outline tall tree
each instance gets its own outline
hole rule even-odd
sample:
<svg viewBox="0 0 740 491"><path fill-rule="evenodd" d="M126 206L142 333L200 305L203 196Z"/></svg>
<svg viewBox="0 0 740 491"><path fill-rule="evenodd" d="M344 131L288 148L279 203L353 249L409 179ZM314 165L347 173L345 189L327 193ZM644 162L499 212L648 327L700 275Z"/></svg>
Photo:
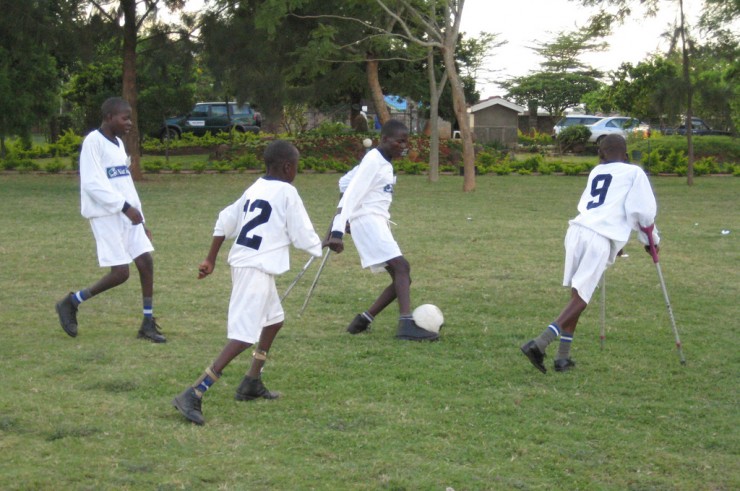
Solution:
<svg viewBox="0 0 740 491"><path fill-rule="evenodd" d="M376 0L383 10L397 20L403 32L402 38L415 45L437 49L441 54L452 93L454 110L463 143L463 163L464 171L463 190L467 192L475 190L475 177L474 152L471 129L467 112L467 105L463 82L458 71L455 57L459 40L460 28L465 0L444 0L439 3L433 0Z"/></svg>
<svg viewBox="0 0 740 491"><path fill-rule="evenodd" d="M131 156L131 169L133 180L139 180L143 177L140 165L140 142L141 138L138 125L138 98L136 64L136 58L138 37L146 22L155 17L158 9L164 6L171 10L182 9L186 0L90 0L91 5L114 26L120 26L120 31L123 41L122 96L131 104L133 127L125 139L128 151Z"/></svg>
<svg viewBox="0 0 740 491"><path fill-rule="evenodd" d="M687 131L688 161L687 178L687 184L692 186L694 178L693 167L694 163L693 140L691 129L691 123L693 111L693 89L691 77L690 31L685 16L683 0L678 0L674 2L660 2L656 0L578 0L580 4L599 7L598 13L592 17L592 30L607 34L615 23L622 23L632 14L634 9L642 9L645 15L652 15L660 8L671 4L678 7L679 15L678 28L679 38L681 42L681 50L683 81L685 93L685 112ZM707 22L709 26L727 25L732 23L740 14L740 5L737 0L705 0L708 7L702 19Z"/></svg>
<svg viewBox="0 0 740 491"><path fill-rule="evenodd" d="M533 49L545 59L540 63L541 71L510 79L501 85L509 91L507 95L521 105L529 106L534 100L539 107L545 108L552 116L560 116L566 108L579 104L585 94L597 90L600 86L598 79L603 74L580 61L580 57L585 53L604 49L604 43L594 42L595 36L586 30L576 32L561 32L551 42L540 42Z"/></svg>
<svg viewBox="0 0 740 491"><path fill-rule="evenodd" d="M30 142L31 127L47 122L59 106L57 92L65 71L70 63L71 51L66 43L73 40L74 23L80 14L79 2L72 0L39 0L31 2L21 2L10 0L0 0L0 83L0 157L5 155L5 138L15 134Z"/></svg>

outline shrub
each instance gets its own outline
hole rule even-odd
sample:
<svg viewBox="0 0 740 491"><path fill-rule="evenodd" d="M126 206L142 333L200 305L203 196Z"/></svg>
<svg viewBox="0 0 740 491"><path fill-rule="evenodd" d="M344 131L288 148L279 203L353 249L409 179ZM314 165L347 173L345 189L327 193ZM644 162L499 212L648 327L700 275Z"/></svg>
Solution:
<svg viewBox="0 0 740 491"><path fill-rule="evenodd" d="M504 176L502 175L507 175L511 174L512 170L510 166L507 164L498 164L492 168L496 175Z"/></svg>
<svg viewBox="0 0 740 491"><path fill-rule="evenodd" d="M28 172L36 171L40 169L40 165L36 162L28 158L18 159L16 169L20 173L30 173Z"/></svg>
<svg viewBox="0 0 740 491"><path fill-rule="evenodd" d="M70 164L72 169L76 171L79 170L79 154L80 153L76 152L70 155Z"/></svg>
<svg viewBox="0 0 740 491"><path fill-rule="evenodd" d="M238 170L251 169L260 169L264 166L262 162L255 154L249 153L245 153L232 162L233 168Z"/></svg>
<svg viewBox="0 0 740 491"><path fill-rule="evenodd" d="M582 166L579 164L572 164L563 167L563 173L567 176L576 176L580 174L582 170Z"/></svg>
<svg viewBox="0 0 740 491"><path fill-rule="evenodd" d="M52 161L46 164L45 169L47 173L56 174L65 169L66 165L57 158L54 158Z"/></svg>
<svg viewBox="0 0 740 491"><path fill-rule="evenodd" d="M204 162L197 162L192 165L192 169L196 174L200 174L204 172L208 165Z"/></svg>
<svg viewBox="0 0 740 491"><path fill-rule="evenodd" d="M231 162L225 161L213 161L212 164L213 169L220 173L220 174L225 173L233 169L233 166Z"/></svg>
<svg viewBox="0 0 740 491"><path fill-rule="evenodd" d="M344 124L345 123L337 122L324 121L316 127L308 132L306 133L310 134L327 137L328 136L333 136L345 134L351 130L351 129Z"/></svg>
<svg viewBox="0 0 740 491"><path fill-rule="evenodd" d="M539 166L538 170L541 175L548 175L552 174L553 170L553 166L552 165L547 163L544 163Z"/></svg>
<svg viewBox="0 0 740 491"><path fill-rule="evenodd" d="M157 159L154 160L142 162L142 167L144 172L148 173L157 174L164 168L164 161Z"/></svg>
<svg viewBox="0 0 740 491"><path fill-rule="evenodd" d="M557 139L562 151L567 151L572 149L577 145L586 145L591 134L591 132L585 125L574 125L565 128L558 134Z"/></svg>
<svg viewBox="0 0 740 491"><path fill-rule="evenodd" d="M49 145L50 154L54 156L71 156L79 152L83 140L82 136L78 135L71 130L65 130L59 138L56 143Z"/></svg>
<svg viewBox="0 0 740 491"><path fill-rule="evenodd" d="M398 170L402 171L406 174L413 175L417 175L422 174L425 169L426 171L426 165L422 163L418 162L413 162L409 160L402 160L394 163L394 167Z"/></svg>

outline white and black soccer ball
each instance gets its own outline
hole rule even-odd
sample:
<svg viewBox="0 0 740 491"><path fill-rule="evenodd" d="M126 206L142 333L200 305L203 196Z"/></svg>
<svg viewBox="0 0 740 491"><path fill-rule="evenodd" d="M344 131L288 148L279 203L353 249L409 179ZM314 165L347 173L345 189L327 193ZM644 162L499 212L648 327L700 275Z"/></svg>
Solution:
<svg viewBox="0 0 740 491"><path fill-rule="evenodd" d="M439 333L440 330L444 323L444 317L442 311L436 306L432 304L422 304L415 309L412 314L415 324L420 327L430 332Z"/></svg>

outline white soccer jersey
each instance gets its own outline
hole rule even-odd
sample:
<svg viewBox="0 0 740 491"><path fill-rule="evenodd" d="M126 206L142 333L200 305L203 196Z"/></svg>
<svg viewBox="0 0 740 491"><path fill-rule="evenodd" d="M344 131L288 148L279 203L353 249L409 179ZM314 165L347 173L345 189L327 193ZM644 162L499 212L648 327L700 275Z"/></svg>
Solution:
<svg viewBox="0 0 740 491"><path fill-rule="evenodd" d="M346 190L349 184L356 173L359 166L358 164L340 178L338 182L339 191L343 194Z"/></svg>
<svg viewBox="0 0 740 491"><path fill-rule="evenodd" d="M657 210L655 198L648 179L643 170L636 165L618 162L598 165L590 172L587 185L578 204L579 215L569 222L589 228L615 242L627 243L632 230L638 231L638 238L643 244L648 244L647 236L640 230L640 226L648 226L654 223ZM653 234L655 244L660 243L656 228Z"/></svg>
<svg viewBox="0 0 740 491"><path fill-rule="evenodd" d="M372 214L379 215L387 219L391 217L389 210L392 200L393 190L396 180L392 165L376 148L367 153L357 168L348 185L341 200L342 212L336 215L332 227L332 231L344 232L346 222L361 216Z"/></svg>
<svg viewBox="0 0 740 491"><path fill-rule="evenodd" d="M121 213L124 201L141 210L141 203L129 171L130 159L127 155L122 140L116 136L116 144L106 138L99 130L94 130L84 139L80 155L80 170L81 214L87 218L99 217Z"/></svg>
<svg viewBox="0 0 740 491"><path fill-rule="evenodd" d="M236 238L228 257L228 263L233 267L252 267L273 275L281 274L289 269L289 245L304 250L317 257L321 256L321 241L315 231L296 188L289 183L269 177L261 177L254 182L237 201L220 212L214 231L214 236L224 236L229 239Z"/></svg>

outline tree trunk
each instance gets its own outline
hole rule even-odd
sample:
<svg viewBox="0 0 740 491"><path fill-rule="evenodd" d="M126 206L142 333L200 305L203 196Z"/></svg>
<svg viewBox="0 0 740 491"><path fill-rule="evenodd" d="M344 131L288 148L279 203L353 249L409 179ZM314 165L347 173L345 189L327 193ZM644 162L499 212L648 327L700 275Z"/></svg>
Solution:
<svg viewBox="0 0 740 491"><path fill-rule="evenodd" d="M429 170L428 180L435 183L439 178L439 148L440 144L438 123L439 101L447 80L446 72L443 76L438 86L434 71L434 48L428 46L427 51L427 65L430 93L430 114L429 119L430 135Z"/></svg>
<svg viewBox="0 0 740 491"><path fill-rule="evenodd" d="M689 70L689 59L686 40L685 24L683 4L683 0L679 0L680 12L680 29L682 44L682 58L684 83L687 91L687 102L686 121L685 125L686 129L688 158L687 169L687 185L693 185L694 177L694 151L693 146L692 103L693 96L691 80Z"/></svg>
<svg viewBox="0 0 740 491"><path fill-rule="evenodd" d="M139 182L143 177L140 165L140 137L138 125L136 69L137 24L136 11L136 0L121 0L121 5L124 15L123 38L123 98L129 102L132 110L132 128L124 140L131 159L130 171L134 180Z"/></svg>
<svg viewBox="0 0 740 491"><path fill-rule="evenodd" d="M464 92L462 83L457 73L454 56L454 45L456 38L446 39L451 36L446 36L445 42L446 44L442 49L445 65L452 91L454 112L460 129L463 146L463 159L464 173L463 192L474 191L476 187L475 172L475 158L472 137Z"/></svg>
<svg viewBox="0 0 740 491"><path fill-rule="evenodd" d="M373 103L377 116L381 125L390 120L390 114L387 107L379 80L379 63L377 59L372 59L368 53L368 58L366 64L366 71L368 83L370 90Z"/></svg>

